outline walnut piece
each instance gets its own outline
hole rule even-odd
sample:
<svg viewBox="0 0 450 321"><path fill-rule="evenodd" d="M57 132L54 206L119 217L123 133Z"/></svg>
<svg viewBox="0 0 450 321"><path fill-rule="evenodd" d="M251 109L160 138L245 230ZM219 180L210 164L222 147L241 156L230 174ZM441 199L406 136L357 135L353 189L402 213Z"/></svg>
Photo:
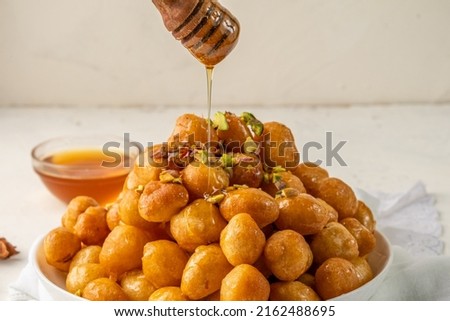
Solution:
<svg viewBox="0 0 450 321"><path fill-rule="evenodd" d="M6 238L0 237L0 260L4 260L9 258L10 257L19 253L16 249L16 247L14 246L5 239Z"/></svg>

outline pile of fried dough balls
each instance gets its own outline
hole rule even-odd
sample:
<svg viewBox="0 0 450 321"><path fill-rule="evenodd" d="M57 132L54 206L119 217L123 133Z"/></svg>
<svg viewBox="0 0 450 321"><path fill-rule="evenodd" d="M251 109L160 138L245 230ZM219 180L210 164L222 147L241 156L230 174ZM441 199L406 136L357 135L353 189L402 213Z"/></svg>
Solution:
<svg viewBox="0 0 450 321"><path fill-rule="evenodd" d="M229 112L217 112L213 122L192 114L181 114L167 143L149 147L137 159L116 202L102 207L92 198L85 196L76 197L69 204L62 218L62 225L49 232L44 239L44 251L48 264L66 273L66 290L89 300L277 300L327 300L356 289L372 279L373 273L366 257L375 247L375 219L370 209L356 197L351 187L341 180L330 176L325 169L310 163L300 163L291 129L278 122L262 123L249 113L239 115ZM208 149L204 148L206 142L219 142Z"/></svg>

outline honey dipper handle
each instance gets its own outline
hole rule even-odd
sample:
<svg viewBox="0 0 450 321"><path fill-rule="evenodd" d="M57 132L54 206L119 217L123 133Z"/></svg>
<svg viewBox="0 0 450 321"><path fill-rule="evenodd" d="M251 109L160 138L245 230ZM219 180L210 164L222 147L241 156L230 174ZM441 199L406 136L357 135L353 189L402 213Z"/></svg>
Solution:
<svg viewBox="0 0 450 321"><path fill-rule="evenodd" d="M238 20L225 8L216 0L152 0L162 17L166 29L190 51L190 53L206 66L214 66L225 58L237 44L240 28Z"/></svg>

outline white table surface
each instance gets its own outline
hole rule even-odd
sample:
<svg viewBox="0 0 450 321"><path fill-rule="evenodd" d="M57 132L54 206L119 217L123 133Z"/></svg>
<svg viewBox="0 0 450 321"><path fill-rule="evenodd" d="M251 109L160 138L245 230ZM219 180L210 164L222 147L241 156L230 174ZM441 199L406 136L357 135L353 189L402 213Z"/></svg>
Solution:
<svg viewBox="0 0 450 321"><path fill-rule="evenodd" d="M325 145L327 132L333 132L333 147L340 141L347 141L338 153L348 166L342 166L335 162L330 166L325 166L331 175L341 178L353 187L390 193L403 192L419 180L425 184L428 192L436 197L436 207L440 213L443 229L442 239L450 245L450 171L449 167L450 153L450 105L406 105L400 106L307 107L251 107L234 107L225 109L238 113L250 111L263 121L277 120L284 123L292 129L300 149L308 142L314 141ZM80 133L110 133L120 135L130 132L130 138L141 143L164 141L170 134L177 116L190 111L205 116L207 111L204 106L180 108L150 107L121 108L115 107L0 107L0 149L3 154L0 159L0 234L17 246L20 254L0 263L0 300L8 300L8 285L17 279L22 268L26 265L28 252L33 241L40 235L59 225L65 205L57 200L47 191L31 168L30 150L39 142L56 136ZM325 151L310 152L310 159L324 159ZM443 254L449 255L450 251L447 245Z"/></svg>

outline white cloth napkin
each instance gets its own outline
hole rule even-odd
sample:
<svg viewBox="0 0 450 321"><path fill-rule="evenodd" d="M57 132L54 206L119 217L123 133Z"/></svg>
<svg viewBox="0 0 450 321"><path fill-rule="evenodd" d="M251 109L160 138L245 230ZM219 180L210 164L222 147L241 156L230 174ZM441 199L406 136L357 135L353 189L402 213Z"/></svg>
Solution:
<svg viewBox="0 0 450 321"><path fill-rule="evenodd" d="M440 238L442 228L437 210L435 209L433 197L427 193L423 183L419 182L406 192L395 194L389 194L356 190L358 197L365 202L373 211L377 220L377 229L385 234L393 246L393 262L389 271L372 300L382 301L387 300L414 300L418 301L433 300L450 300L450 256L442 256L444 245ZM40 283L29 262L17 280L9 286L11 300L47 300L52 299Z"/></svg>

